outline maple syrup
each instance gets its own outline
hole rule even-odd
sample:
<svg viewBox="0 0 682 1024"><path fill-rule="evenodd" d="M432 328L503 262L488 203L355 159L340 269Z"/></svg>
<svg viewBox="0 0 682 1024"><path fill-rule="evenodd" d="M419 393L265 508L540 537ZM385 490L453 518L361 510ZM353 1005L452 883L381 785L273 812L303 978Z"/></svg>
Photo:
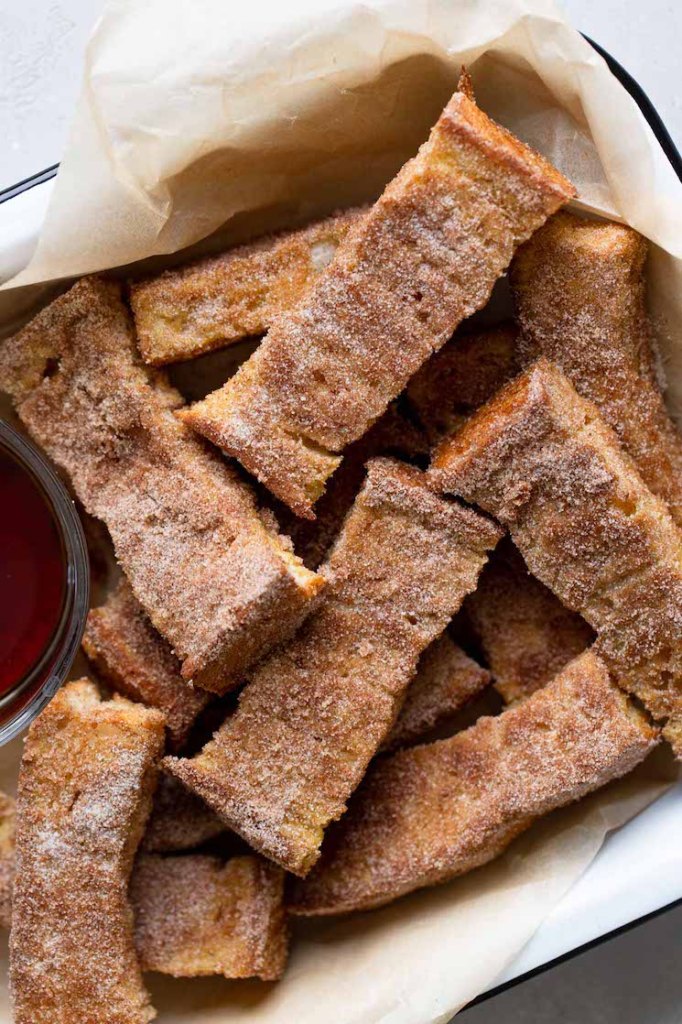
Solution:
<svg viewBox="0 0 682 1024"><path fill-rule="evenodd" d="M54 512L39 484L19 461L0 449L0 695L7 693L23 682L40 663L55 637L63 615L67 574L64 547Z"/></svg>
<svg viewBox="0 0 682 1024"><path fill-rule="evenodd" d="M41 710L68 676L79 647L89 607L89 564L83 529L73 501L61 480L35 445L0 417L0 746L23 730Z"/></svg>

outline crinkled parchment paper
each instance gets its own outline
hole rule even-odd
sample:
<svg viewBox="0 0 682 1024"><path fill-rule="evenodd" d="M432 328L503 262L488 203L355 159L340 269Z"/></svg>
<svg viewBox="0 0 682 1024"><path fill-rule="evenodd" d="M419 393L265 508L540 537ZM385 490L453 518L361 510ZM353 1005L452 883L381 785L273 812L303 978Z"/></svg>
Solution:
<svg viewBox="0 0 682 1024"><path fill-rule="evenodd" d="M588 44L568 25L550 0L194 0L112 0L96 28L88 50L82 95L42 235L31 263L0 294L0 325L5 330L46 292L44 283L145 260L185 249L207 250L375 195L424 138L454 88L462 62L471 68L479 102L491 115L552 159L577 184L583 209L624 219L651 240L650 301L669 378L670 408L682 409L682 188L636 106ZM655 798L670 781L664 760L656 756L628 779L538 824L495 863L447 886L413 895L386 909L333 922L298 923L291 965L281 985L152 979L161 1024L423 1024L444 1020L495 979L596 855L606 835ZM0 752L0 786L16 768L18 744ZM0 990L0 1024L10 1022L6 991Z"/></svg>

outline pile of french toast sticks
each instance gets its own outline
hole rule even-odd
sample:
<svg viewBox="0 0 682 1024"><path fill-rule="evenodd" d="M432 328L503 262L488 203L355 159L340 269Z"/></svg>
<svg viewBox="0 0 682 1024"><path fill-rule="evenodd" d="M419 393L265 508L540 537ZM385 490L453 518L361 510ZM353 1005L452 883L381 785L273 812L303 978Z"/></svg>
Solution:
<svg viewBox="0 0 682 1024"><path fill-rule="evenodd" d="M682 757L682 441L666 410L643 295L646 242L628 226L558 212L576 193L562 174L478 109L465 74L429 137L374 203L125 285L99 276L81 279L0 348L0 380L27 431L59 467L86 513L105 524L121 577L88 618L83 644L93 675L67 684L31 726L25 743L17 798L1 805L0 915L10 928L10 981L16 1024L141 1024L155 1017L141 972L278 979L286 968L288 916L364 911L488 863L537 818L627 773L664 737ZM256 334L264 337L232 377L189 405L163 369ZM461 323L488 304L494 285L508 271L516 320L485 328Z"/></svg>

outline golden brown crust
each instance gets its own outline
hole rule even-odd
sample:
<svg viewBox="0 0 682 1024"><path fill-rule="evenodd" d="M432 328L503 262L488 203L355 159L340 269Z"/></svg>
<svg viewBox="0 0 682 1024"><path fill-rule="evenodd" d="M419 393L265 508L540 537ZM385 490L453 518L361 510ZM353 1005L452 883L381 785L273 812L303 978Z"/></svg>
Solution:
<svg viewBox="0 0 682 1024"><path fill-rule="evenodd" d="M0 348L0 385L12 393L20 416L34 437L67 473L86 510L106 522L120 562L140 603L183 663L182 676L219 693L240 681L244 668L270 646L290 635L307 613L322 581L303 567L263 524L251 493L221 459L207 450L170 412L172 389L152 385L151 372L137 362L130 324L116 284L87 277L41 312L26 328Z"/></svg>
<svg viewBox="0 0 682 1024"><path fill-rule="evenodd" d="M155 629L134 595L124 576L102 606L90 610L82 643L85 652L102 679L123 695L164 712L171 746L176 750L183 744L193 723L210 698L208 693L195 688L182 677L180 664L168 644Z"/></svg>
<svg viewBox="0 0 682 1024"><path fill-rule="evenodd" d="M420 658L416 673L408 687L403 705L396 721L383 746L384 751L413 744L449 720L491 682L490 674L469 657L445 633L430 644Z"/></svg>
<svg viewBox="0 0 682 1024"><path fill-rule="evenodd" d="M322 570L327 580L326 600L290 644L259 665L241 695L239 707L197 757L190 759L166 758L167 769L206 800L227 823L257 849L295 873L305 874L316 860L325 827L344 812L346 801L389 731L422 651L445 627L466 593L472 591L488 550L500 537L498 528L474 512L429 493L419 471L390 460L378 459L369 464L368 477Z"/></svg>
<svg viewBox="0 0 682 1024"><path fill-rule="evenodd" d="M565 607L552 592L529 573L520 555L511 543L502 542L482 572L476 591L467 598L465 608L493 677L496 688L507 704L525 698L551 680L566 664L585 650L594 638L591 628L579 615Z"/></svg>
<svg viewBox="0 0 682 1024"><path fill-rule="evenodd" d="M516 373L518 330L512 323L505 324L471 333L457 334L438 352L431 356L407 385L406 393L410 406L427 434L430 444L434 445L462 424L465 418L486 401Z"/></svg>
<svg viewBox="0 0 682 1024"><path fill-rule="evenodd" d="M156 1016L142 981L133 941L133 919L127 891L133 859L149 810L164 739L164 716L120 697L102 703L95 685L86 679L66 685L32 724L26 741L20 774L17 804L16 864L10 943L10 982L16 1024L144 1024Z"/></svg>
<svg viewBox="0 0 682 1024"><path fill-rule="evenodd" d="M589 651L569 664L557 678L523 702L495 717L483 718L467 730L448 739L402 751L373 766L348 811L329 839L319 863L307 879L296 883L289 909L304 915L332 914L375 907L423 886L443 882L490 861L539 816L575 800L631 770L654 746L659 736L610 679L604 663Z"/></svg>
<svg viewBox="0 0 682 1024"><path fill-rule="evenodd" d="M253 242L163 273L131 285L130 300L136 326L141 354L145 362L156 365L189 359L252 335L264 333L280 313L290 310L307 294L313 281L331 260L340 242L366 209L353 208L315 222L301 229L268 236Z"/></svg>
<svg viewBox="0 0 682 1024"><path fill-rule="evenodd" d="M580 394L594 402L636 463L646 485L667 502L678 525L682 525L682 438L667 412L653 366L651 331L645 307L644 263L647 255L647 241L630 227L610 222L587 221L563 212L550 219L517 254L510 273L519 320L523 331L519 352L527 364L542 354L562 368Z"/></svg>
<svg viewBox="0 0 682 1024"><path fill-rule="evenodd" d="M166 857L143 855L136 862L131 884L131 900L135 913L135 941L142 968L178 977L217 975L235 979L257 977L267 981L280 978L287 962L288 940L283 900L284 871L257 856L235 857L224 863L218 858L201 855Z"/></svg>
<svg viewBox="0 0 682 1024"><path fill-rule="evenodd" d="M15 851L15 800L0 791L0 927L9 928L11 920L12 892L14 873Z"/></svg>
<svg viewBox="0 0 682 1024"><path fill-rule="evenodd" d="M194 849L226 831L226 826L203 801L174 778L162 773L155 793L151 811L141 845L142 849L149 853L168 853Z"/></svg>
<svg viewBox="0 0 682 1024"><path fill-rule="evenodd" d="M664 503L647 489L635 467L593 404L579 396L562 371L541 359L478 412L436 452L430 474L435 487L467 498L504 522L531 571L569 607L581 613L597 633L597 647L622 685L641 699L654 718L682 722L682 538Z"/></svg>
<svg viewBox="0 0 682 1024"><path fill-rule="evenodd" d="M457 325L486 302L497 278L503 273L518 245L575 192L570 184L548 163L486 117L465 93L455 93L417 156L406 164L368 213L351 229L332 262L300 305L277 321L255 353L225 386L180 415L187 423L235 457L299 515L310 515L339 459L338 454L367 430L428 357L448 340Z"/></svg>

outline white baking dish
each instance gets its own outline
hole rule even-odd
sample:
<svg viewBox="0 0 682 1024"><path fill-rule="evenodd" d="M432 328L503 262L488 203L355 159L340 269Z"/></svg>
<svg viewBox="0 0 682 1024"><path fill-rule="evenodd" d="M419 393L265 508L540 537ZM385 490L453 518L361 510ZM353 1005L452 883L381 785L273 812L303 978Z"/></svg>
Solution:
<svg viewBox="0 0 682 1024"><path fill-rule="evenodd" d="M674 904L682 899L682 782L675 786L653 805L608 838L597 857L583 876L555 908L520 954L494 982L494 990L573 952L596 940ZM8 279L26 264L32 252L49 200L53 183L47 171L0 196L0 281ZM636 84L619 74L626 87L633 93L669 155L671 143L655 113L638 94Z"/></svg>

